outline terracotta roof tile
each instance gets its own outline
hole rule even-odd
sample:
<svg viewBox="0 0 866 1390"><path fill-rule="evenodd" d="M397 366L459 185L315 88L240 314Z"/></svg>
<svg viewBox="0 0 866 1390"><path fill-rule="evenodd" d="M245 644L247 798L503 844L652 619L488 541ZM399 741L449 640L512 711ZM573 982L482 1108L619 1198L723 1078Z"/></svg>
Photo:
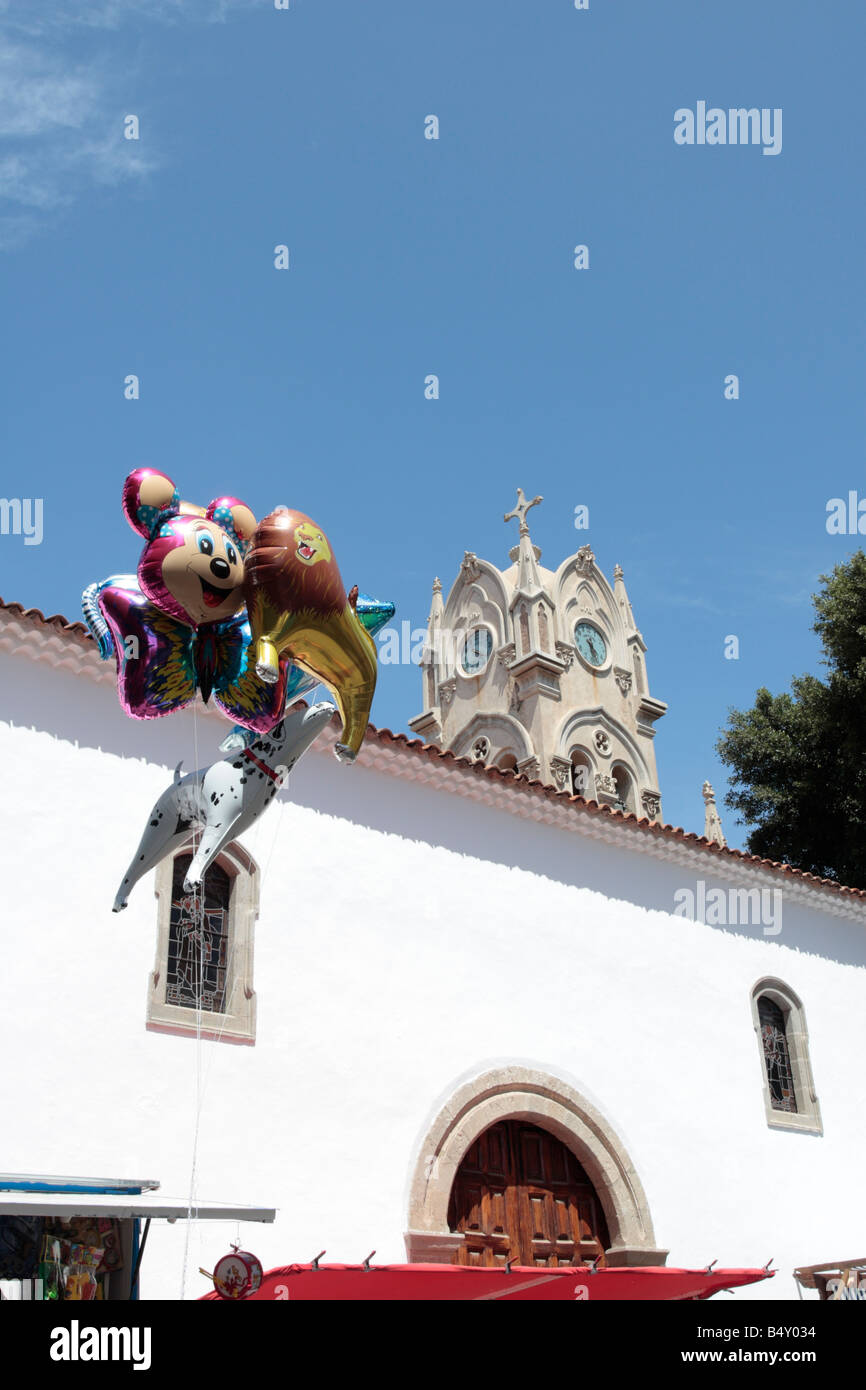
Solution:
<svg viewBox="0 0 866 1390"><path fill-rule="evenodd" d="M866 901L866 890L850 887L796 868L790 865L717 844L693 832L686 832L683 828L657 822L590 801L576 794L562 791L521 774L478 763L417 739L369 724L368 737L383 743L401 744L414 753L429 759L451 762L475 773L519 785L524 792L571 804L587 814L612 818L640 832L695 846L705 853L772 870L778 874L801 881L805 880L831 892Z"/></svg>
<svg viewBox="0 0 866 1390"><path fill-rule="evenodd" d="M14 613L25 618L35 619L44 625L54 626L62 630L78 633L91 640L89 631L82 622L77 622L70 623L63 615L55 614L47 617L37 608L25 608L18 602L7 602L0 597L0 609Z"/></svg>
<svg viewBox="0 0 866 1390"><path fill-rule="evenodd" d="M850 887L776 861L718 844L683 828L656 822L591 801L577 794L558 790L524 774L485 765L405 734L368 724L367 739L384 744L398 745L414 756L442 763L512 785L522 795L528 794L571 805L582 813L616 819L629 828L627 832L663 837L673 843L688 843L705 853L770 870L781 876L810 883L831 893L866 901L866 890ZM37 608L24 608L20 603L4 601L0 596L0 609L37 623L93 641L88 629L81 621L71 623L59 613L47 617Z"/></svg>

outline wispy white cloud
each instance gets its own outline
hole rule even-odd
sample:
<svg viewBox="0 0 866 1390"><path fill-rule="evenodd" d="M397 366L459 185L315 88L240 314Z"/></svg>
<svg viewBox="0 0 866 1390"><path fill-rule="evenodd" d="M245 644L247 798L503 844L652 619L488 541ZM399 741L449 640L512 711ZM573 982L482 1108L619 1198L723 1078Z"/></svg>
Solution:
<svg viewBox="0 0 866 1390"><path fill-rule="evenodd" d="M16 247L50 224L51 216L98 186L113 186L127 180L141 180L160 166L152 138L146 145L124 138L124 99L129 87L129 56L124 46L123 61L117 60L124 27L140 29L145 25L220 22L255 5L256 0L37 0L0 0L0 250Z"/></svg>
<svg viewBox="0 0 866 1390"><path fill-rule="evenodd" d="M81 68L70 68L60 60L28 44L11 42L0 34L0 138L36 136L60 130L80 128L99 97L99 85L93 73Z"/></svg>
<svg viewBox="0 0 866 1390"><path fill-rule="evenodd" d="M116 30L127 24L178 23L202 22L223 23L235 13L260 8L261 0L0 0L0 20L5 19L13 31L33 37L57 33L62 30Z"/></svg>

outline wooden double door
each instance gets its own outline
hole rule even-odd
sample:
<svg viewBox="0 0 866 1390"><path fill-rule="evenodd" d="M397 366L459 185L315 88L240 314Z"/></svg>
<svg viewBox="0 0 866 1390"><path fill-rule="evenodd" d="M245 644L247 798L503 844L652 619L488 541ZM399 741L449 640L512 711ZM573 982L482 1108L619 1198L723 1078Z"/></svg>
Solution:
<svg viewBox="0 0 866 1390"><path fill-rule="evenodd" d="M497 1123L483 1133L467 1151L457 1173L450 1198L449 1227L465 1236L453 1262L466 1265L501 1266L509 1259L521 1265L552 1266L579 1264L598 1258L602 1265L609 1238L603 1212L588 1176L571 1151L551 1133L527 1122L511 1120Z"/></svg>

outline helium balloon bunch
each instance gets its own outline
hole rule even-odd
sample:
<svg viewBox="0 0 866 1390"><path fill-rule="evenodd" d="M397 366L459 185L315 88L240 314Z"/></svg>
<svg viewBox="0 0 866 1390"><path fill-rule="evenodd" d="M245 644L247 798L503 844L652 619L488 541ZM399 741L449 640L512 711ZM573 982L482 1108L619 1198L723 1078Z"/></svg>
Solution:
<svg viewBox="0 0 866 1390"><path fill-rule="evenodd" d="M119 703L131 718L160 718L192 704L198 693L250 736L266 733L280 721L287 705L322 682L333 692L344 728L335 752L342 762L353 762L363 742L376 683L377 661L373 636L392 618L395 605L358 593L357 585L347 594L327 536L312 519L299 512L280 507L258 524L250 508L236 497L216 497L205 508L182 501L174 481L158 469L138 468L128 476L123 487L122 513L145 542L135 575L117 574L87 587L82 600L84 616L103 659L116 658Z"/></svg>

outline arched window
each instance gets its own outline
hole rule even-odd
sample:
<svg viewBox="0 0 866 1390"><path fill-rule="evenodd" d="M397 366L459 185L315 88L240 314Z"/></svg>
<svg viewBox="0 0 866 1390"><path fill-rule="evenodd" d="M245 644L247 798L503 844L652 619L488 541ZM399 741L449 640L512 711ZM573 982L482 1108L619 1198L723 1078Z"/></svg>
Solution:
<svg viewBox="0 0 866 1390"><path fill-rule="evenodd" d="M779 980L766 979L758 982L752 992L753 1021L760 1048L765 1114L769 1127L823 1133L819 1107L812 1075L804 1010L797 994Z"/></svg>
<svg viewBox="0 0 866 1390"><path fill-rule="evenodd" d="M193 857L191 853L182 853L174 858L164 996L164 1002L213 1014L225 1014L227 969L229 945L229 916L232 881L225 869L217 861L208 869L202 892L191 894L184 892L183 883Z"/></svg>
<svg viewBox="0 0 866 1390"><path fill-rule="evenodd" d="M775 1110L790 1113L797 1113L797 1107L790 1055L786 1035L785 1016L779 1005L767 995L760 995L757 1002L763 1052L767 1073L771 1107Z"/></svg>
<svg viewBox="0 0 866 1390"><path fill-rule="evenodd" d="M193 855L187 847L157 867L155 888L158 901L157 957L150 982L146 1025L149 1030L198 1036L214 1040L252 1044L255 1040L256 1001L253 986L253 930L258 908L258 867L238 842L233 843L217 857L206 873L203 891L195 894L184 893L183 882Z"/></svg>
<svg viewBox="0 0 866 1390"><path fill-rule="evenodd" d="M645 694L645 686L642 662L639 654L636 650L633 655L634 659L634 667L636 687L638 694Z"/></svg>
<svg viewBox="0 0 866 1390"><path fill-rule="evenodd" d="M529 621L528 612L524 604L522 605L519 614L519 621L521 650L522 654L527 654L530 650L531 643L530 642Z"/></svg>
<svg viewBox="0 0 866 1390"><path fill-rule="evenodd" d="M616 809L629 813L634 813L634 804L633 781L628 771L620 765L615 765L612 770L612 775L616 790L617 799L614 804Z"/></svg>
<svg viewBox="0 0 866 1390"><path fill-rule="evenodd" d="M573 793L588 799L594 799L595 791L591 765L588 756L577 749L571 756L571 780Z"/></svg>
<svg viewBox="0 0 866 1390"><path fill-rule="evenodd" d="M549 651L549 644L548 618L545 608L540 606L538 612L539 645L542 651Z"/></svg>
<svg viewBox="0 0 866 1390"><path fill-rule="evenodd" d="M513 752L505 752L500 754L496 761L496 765L500 770L517 772L517 758Z"/></svg>

